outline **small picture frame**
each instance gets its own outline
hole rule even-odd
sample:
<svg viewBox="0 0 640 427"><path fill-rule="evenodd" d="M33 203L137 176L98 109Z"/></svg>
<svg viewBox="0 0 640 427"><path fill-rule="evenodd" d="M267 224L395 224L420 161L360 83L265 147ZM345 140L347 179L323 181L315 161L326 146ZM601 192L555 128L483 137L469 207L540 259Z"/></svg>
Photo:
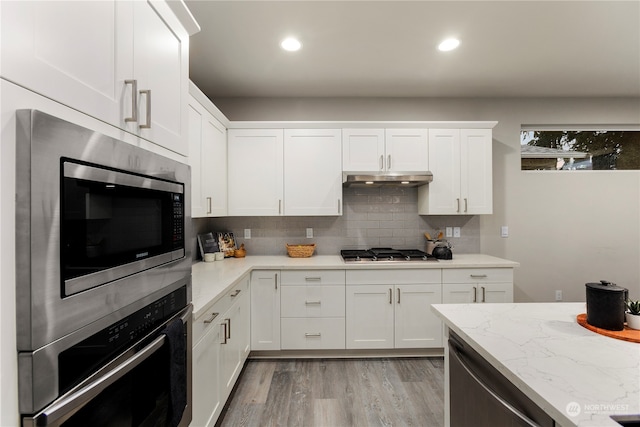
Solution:
<svg viewBox="0 0 640 427"><path fill-rule="evenodd" d="M234 255L236 247L236 243L234 235L232 232L218 232L217 235L219 250L225 254L224 257L230 257Z"/></svg>
<svg viewBox="0 0 640 427"><path fill-rule="evenodd" d="M218 244L218 240L211 231L210 233L198 234L197 237L200 254L202 259L204 259L204 253L213 253L221 251Z"/></svg>

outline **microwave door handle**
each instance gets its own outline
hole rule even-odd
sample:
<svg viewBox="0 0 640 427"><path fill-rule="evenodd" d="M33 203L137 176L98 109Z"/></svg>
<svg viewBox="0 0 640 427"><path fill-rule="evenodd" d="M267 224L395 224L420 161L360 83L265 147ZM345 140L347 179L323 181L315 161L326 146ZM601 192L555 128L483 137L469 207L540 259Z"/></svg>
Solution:
<svg viewBox="0 0 640 427"><path fill-rule="evenodd" d="M166 335L162 334L141 350L108 373L56 402L52 404L33 417L35 422L34 425L40 425L38 418L46 421L46 425L57 425L89 403L93 398L131 371L157 351L163 346Z"/></svg>

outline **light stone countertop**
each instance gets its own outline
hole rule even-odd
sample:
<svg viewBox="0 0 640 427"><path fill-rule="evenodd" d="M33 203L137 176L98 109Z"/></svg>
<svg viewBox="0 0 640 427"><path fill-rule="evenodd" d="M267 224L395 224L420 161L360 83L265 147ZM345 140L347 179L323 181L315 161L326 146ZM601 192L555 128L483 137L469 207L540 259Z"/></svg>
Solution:
<svg viewBox="0 0 640 427"><path fill-rule="evenodd" d="M562 426L598 427L621 426L608 415L640 414L640 344L620 340L599 335L579 325L576 320L576 315L587 312L585 303L516 303L510 304L438 304L432 306L432 310L456 333Z"/></svg>
<svg viewBox="0 0 640 427"><path fill-rule="evenodd" d="M198 262L192 265L192 300L194 308L194 318L197 318L207 310L247 274L256 269L342 269L346 270L359 269L397 269L434 268L438 269L459 268L510 268L519 267L519 263L483 254L454 254L454 260L442 260L431 262L407 262L345 263L339 255L317 255L307 258L293 258L286 256L248 256L244 258L227 258L221 261L211 262Z"/></svg>

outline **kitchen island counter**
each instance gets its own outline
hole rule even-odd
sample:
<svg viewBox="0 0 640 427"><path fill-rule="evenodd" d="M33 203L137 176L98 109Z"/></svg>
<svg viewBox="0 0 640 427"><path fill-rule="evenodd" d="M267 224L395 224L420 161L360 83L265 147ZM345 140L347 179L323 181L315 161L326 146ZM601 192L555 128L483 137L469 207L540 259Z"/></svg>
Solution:
<svg viewBox="0 0 640 427"><path fill-rule="evenodd" d="M202 314L249 272L256 269L286 269L290 270L301 269L338 269L343 270L366 269L433 269L478 268L516 268L520 263L482 254L454 254L454 259L425 262L344 262L339 255L316 255L306 258L293 258L286 256L249 256L242 258L226 258L222 261L212 262L198 262L192 265L192 299L194 307L194 319Z"/></svg>
<svg viewBox="0 0 640 427"><path fill-rule="evenodd" d="M589 427L619 426L609 415L640 414L640 344L628 342L599 335L579 325L576 320L577 315L586 312L585 303L525 303L521 304L440 304L432 306L432 310L441 317L447 327L460 337L556 421L557 425Z"/></svg>

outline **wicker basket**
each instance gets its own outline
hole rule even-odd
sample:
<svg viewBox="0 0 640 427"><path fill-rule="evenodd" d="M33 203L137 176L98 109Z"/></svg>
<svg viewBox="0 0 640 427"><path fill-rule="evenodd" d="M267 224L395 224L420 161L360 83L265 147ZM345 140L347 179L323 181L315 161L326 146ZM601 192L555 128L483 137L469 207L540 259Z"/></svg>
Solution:
<svg viewBox="0 0 640 427"><path fill-rule="evenodd" d="M289 256L295 258L300 258L311 257L315 250L316 244L304 244L294 245L286 244L287 250Z"/></svg>

